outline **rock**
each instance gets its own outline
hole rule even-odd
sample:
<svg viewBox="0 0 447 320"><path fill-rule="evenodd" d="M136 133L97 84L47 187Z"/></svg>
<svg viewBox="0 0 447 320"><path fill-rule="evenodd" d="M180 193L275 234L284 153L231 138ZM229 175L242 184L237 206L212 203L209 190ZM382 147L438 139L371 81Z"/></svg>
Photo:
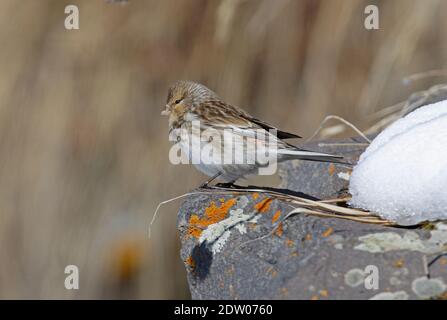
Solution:
<svg viewBox="0 0 447 320"><path fill-rule="evenodd" d="M281 221L292 209L288 203L270 199L268 194L250 193L238 196L215 193L192 195L184 201L179 211L178 222L182 246L181 255L187 270L192 299L434 299L446 296L445 290L447 282L447 257L442 255L447 245L447 228L443 225L433 231L420 228L397 228L367 224L333 218L322 218L298 214ZM280 187L320 199L334 198L344 193L348 187L349 167L303 161L289 161L280 165L279 172L282 181ZM341 146L321 147L312 144L304 146L308 149L340 154L353 163L364 149L360 146Z"/></svg>

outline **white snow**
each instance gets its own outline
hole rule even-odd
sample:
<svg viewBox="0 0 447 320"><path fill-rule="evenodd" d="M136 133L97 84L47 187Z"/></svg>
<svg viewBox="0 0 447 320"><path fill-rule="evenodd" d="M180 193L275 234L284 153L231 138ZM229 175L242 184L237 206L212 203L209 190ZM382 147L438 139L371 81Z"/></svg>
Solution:
<svg viewBox="0 0 447 320"><path fill-rule="evenodd" d="M402 225L409 225L431 220L447 219L447 99L440 102L422 107L394 123L377 136L371 144L361 156L359 161L352 173L350 180L351 205L377 213L382 217Z"/></svg>
<svg viewBox="0 0 447 320"><path fill-rule="evenodd" d="M340 172L337 174L338 178L348 181L350 180L350 173L348 172Z"/></svg>

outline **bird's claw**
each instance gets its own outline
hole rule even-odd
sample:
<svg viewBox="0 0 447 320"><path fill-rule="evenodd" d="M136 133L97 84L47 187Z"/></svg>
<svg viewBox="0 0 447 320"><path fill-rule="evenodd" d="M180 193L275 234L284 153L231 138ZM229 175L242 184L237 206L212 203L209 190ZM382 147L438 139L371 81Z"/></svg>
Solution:
<svg viewBox="0 0 447 320"><path fill-rule="evenodd" d="M207 180L206 182L202 183L199 187L199 189L205 189L210 188L209 183Z"/></svg>
<svg viewBox="0 0 447 320"><path fill-rule="evenodd" d="M233 182L229 182L225 183L218 183L217 182L216 187L223 188L234 188L235 186Z"/></svg>

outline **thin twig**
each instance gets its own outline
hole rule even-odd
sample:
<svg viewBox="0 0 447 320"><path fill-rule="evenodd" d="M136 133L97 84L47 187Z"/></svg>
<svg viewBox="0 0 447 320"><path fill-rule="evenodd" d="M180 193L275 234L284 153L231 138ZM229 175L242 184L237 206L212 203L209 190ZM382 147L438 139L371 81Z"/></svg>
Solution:
<svg viewBox="0 0 447 320"><path fill-rule="evenodd" d="M252 188L245 189L229 188L214 186L207 190L210 192L217 190L227 192L233 194L237 194L251 192L259 192L272 195L276 199L288 202L304 207L319 209L321 211L307 212L310 214L325 216L344 218L356 221L379 223L389 223L389 222L371 214L372 213L356 209L343 207L320 201L316 201L292 195L270 190L259 188L261 189L250 189Z"/></svg>
<svg viewBox="0 0 447 320"><path fill-rule="evenodd" d="M159 209L165 204L167 204L174 201L191 195L199 194L203 194L206 192L198 191L193 191L195 192L191 192L180 195L161 202L158 205L151 220L149 224L148 232L148 236L149 240L151 236L151 228L157 218Z"/></svg>
<svg viewBox="0 0 447 320"><path fill-rule="evenodd" d="M350 198L348 197L318 201L312 200L301 197L280 192L261 188L248 188L244 189L232 187L232 188L213 186L207 186L196 191L183 194L164 201L159 203L149 224L148 233L149 239L151 236L151 229L156 220L160 208L163 205L188 196L198 194L210 194L217 191L221 194L239 194L256 192L270 195L275 199L289 203L288 205L294 208L285 218L280 220L283 221L295 213L303 213L316 216L323 217L337 218L366 223L386 225L392 225L392 223L368 212L356 209L335 205L332 203L347 202Z"/></svg>
<svg viewBox="0 0 447 320"><path fill-rule="evenodd" d="M352 129L364 139L369 143L371 143L371 140L361 131L354 125L348 121L341 117L334 115L327 115L324 120L321 122L319 127L311 137L306 140L306 142L308 142L317 136L319 132L323 129L325 123L330 120L332 119L337 120L341 122Z"/></svg>
<svg viewBox="0 0 447 320"><path fill-rule="evenodd" d="M369 146L369 143L318 143L318 147L337 146L347 147L360 146Z"/></svg>
<svg viewBox="0 0 447 320"><path fill-rule="evenodd" d="M298 213L302 213L307 210L300 208L296 208L292 206L294 209L294 210L288 213L284 218L280 219L280 220L278 223L274 224L273 228L266 234L262 236L258 237L254 239L249 240L241 244L239 247L242 247L250 243L264 239L274 234L281 223L285 222L287 218L288 218L293 215Z"/></svg>
<svg viewBox="0 0 447 320"><path fill-rule="evenodd" d="M351 197L349 196L347 197L341 198L329 199L325 200L321 200L320 202L325 203L337 203L341 202L345 203L351 199Z"/></svg>
<svg viewBox="0 0 447 320"><path fill-rule="evenodd" d="M413 74L404 78L402 81L405 85L409 84L414 81L419 80L426 78L433 77L443 77L447 76L447 69L433 69L435 70L431 70Z"/></svg>
<svg viewBox="0 0 447 320"><path fill-rule="evenodd" d="M406 101L402 101L398 103L391 106L386 107L366 117L370 120L377 119L382 119L382 118L391 114L393 114L402 110L406 104Z"/></svg>

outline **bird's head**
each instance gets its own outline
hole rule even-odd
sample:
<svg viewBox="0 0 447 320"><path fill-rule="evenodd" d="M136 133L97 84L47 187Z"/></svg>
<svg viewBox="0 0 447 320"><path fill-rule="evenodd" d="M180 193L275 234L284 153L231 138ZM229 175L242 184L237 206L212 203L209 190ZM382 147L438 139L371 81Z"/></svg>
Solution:
<svg viewBox="0 0 447 320"><path fill-rule="evenodd" d="M213 99L218 99L217 95L212 91L205 86L191 81L176 81L170 88L168 93L167 102L165 108L160 114L169 116L173 113L178 114L183 114L204 102Z"/></svg>

